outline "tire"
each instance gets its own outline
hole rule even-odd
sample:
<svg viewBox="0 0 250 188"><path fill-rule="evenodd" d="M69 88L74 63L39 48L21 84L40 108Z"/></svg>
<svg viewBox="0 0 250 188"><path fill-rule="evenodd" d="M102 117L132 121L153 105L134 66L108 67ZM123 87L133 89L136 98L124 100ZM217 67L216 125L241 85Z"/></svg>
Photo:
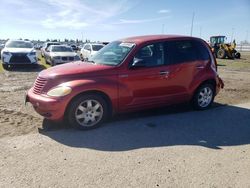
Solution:
<svg viewBox="0 0 250 188"><path fill-rule="evenodd" d="M7 64L2 64L4 70L9 70L9 65Z"/></svg>
<svg viewBox="0 0 250 188"><path fill-rule="evenodd" d="M51 60L51 65L52 67L57 65L56 64L56 63Z"/></svg>
<svg viewBox="0 0 250 188"><path fill-rule="evenodd" d="M224 59L226 56L226 51L223 49L219 49L217 53L217 57L221 59Z"/></svg>
<svg viewBox="0 0 250 188"><path fill-rule="evenodd" d="M83 130L88 130L96 128L100 126L102 122L103 122L107 119L108 115L108 107L107 103L101 96L97 95L93 95L89 94L90 95L83 95L79 97L72 101L67 111L66 118L70 125L78 129Z"/></svg>
<svg viewBox="0 0 250 188"><path fill-rule="evenodd" d="M192 106L197 110L205 110L209 108L213 102L214 101L215 93L215 89L213 85L211 84L204 84L200 86L195 93L192 100Z"/></svg>
<svg viewBox="0 0 250 188"><path fill-rule="evenodd" d="M48 64L49 64L49 63L45 57L44 60L45 58L45 63Z"/></svg>
<svg viewBox="0 0 250 188"><path fill-rule="evenodd" d="M238 52L235 53L235 58L240 59L241 58L241 54Z"/></svg>

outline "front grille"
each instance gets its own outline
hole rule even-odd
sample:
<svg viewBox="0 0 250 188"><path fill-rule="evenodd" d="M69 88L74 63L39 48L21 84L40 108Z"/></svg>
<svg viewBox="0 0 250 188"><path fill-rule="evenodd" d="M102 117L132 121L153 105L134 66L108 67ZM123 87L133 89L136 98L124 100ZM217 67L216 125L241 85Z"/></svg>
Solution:
<svg viewBox="0 0 250 188"><path fill-rule="evenodd" d="M34 84L33 89L33 93L37 94L41 94L42 90L47 82L47 80L41 77L37 77L37 78Z"/></svg>
<svg viewBox="0 0 250 188"><path fill-rule="evenodd" d="M62 57L62 60L65 61L73 61L74 59L74 57Z"/></svg>
<svg viewBox="0 0 250 188"><path fill-rule="evenodd" d="M67 61L69 59L66 57L62 57L63 62L64 61Z"/></svg>
<svg viewBox="0 0 250 188"><path fill-rule="evenodd" d="M16 64L21 63L19 64L24 63L31 63L30 59L28 58L26 53L12 53L12 55L10 59L10 63L18 63Z"/></svg>

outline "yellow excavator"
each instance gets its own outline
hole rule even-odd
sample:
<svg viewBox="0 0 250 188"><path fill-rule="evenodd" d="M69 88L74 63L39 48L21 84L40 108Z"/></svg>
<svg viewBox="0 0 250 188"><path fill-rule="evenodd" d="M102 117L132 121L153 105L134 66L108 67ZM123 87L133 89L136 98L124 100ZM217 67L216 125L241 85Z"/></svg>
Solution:
<svg viewBox="0 0 250 188"><path fill-rule="evenodd" d="M241 54L240 53L236 51L236 45L235 40L231 43L225 43L226 39L226 37L224 36L213 36L211 37L210 38L210 45L214 54L216 58L224 59L225 58L233 59L235 58L239 59L241 56Z"/></svg>

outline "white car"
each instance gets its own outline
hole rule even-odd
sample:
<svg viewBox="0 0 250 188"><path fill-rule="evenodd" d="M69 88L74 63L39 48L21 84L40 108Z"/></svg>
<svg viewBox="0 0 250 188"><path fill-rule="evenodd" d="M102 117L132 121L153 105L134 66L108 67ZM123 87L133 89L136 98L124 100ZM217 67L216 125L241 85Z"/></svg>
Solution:
<svg viewBox="0 0 250 188"><path fill-rule="evenodd" d="M1 52L4 47L4 46L5 45L0 43L0 58L1 56Z"/></svg>
<svg viewBox="0 0 250 188"><path fill-rule="evenodd" d="M1 59L3 66L4 69L6 69L10 67L11 65L28 64L33 64L37 65L38 62L37 61L36 51L33 47L33 45L30 41L14 40L9 40L5 45L1 52Z"/></svg>
<svg viewBox="0 0 250 188"><path fill-rule="evenodd" d="M46 49L45 58L46 63L51 65L54 66L58 64L61 64L75 61L79 61L80 59L79 55L75 52L73 50L70 46L62 45L51 45Z"/></svg>
<svg viewBox="0 0 250 188"><path fill-rule="evenodd" d="M46 42L46 44L45 42L40 50L41 50L41 56L44 57L45 57L46 51L47 48L51 45L60 45L60 43L58 42Z"/></svg>
<svg viewBox="0 0 250 188"><path fill-rule="evenodd" d="M83 47L80 52L80 55L81 59L86 60L87 60L95 54L102 48L106 45L100 44L98 44L86 43Z"/></svg>

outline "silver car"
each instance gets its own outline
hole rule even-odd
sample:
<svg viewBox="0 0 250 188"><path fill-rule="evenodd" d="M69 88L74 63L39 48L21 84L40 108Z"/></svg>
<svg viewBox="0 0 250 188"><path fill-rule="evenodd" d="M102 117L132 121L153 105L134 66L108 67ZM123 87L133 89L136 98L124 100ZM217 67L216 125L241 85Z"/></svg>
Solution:
<svg viewBox="0 0 250 188"><path fill-rule="evenodd" d="M68 63L69 62L76 61L80 60L80 58L77 53L73 51L73 50L70 46L62 45L51 45L46 49L45 58L46 63L51 65L54 66L58 64Z"/></svg>

